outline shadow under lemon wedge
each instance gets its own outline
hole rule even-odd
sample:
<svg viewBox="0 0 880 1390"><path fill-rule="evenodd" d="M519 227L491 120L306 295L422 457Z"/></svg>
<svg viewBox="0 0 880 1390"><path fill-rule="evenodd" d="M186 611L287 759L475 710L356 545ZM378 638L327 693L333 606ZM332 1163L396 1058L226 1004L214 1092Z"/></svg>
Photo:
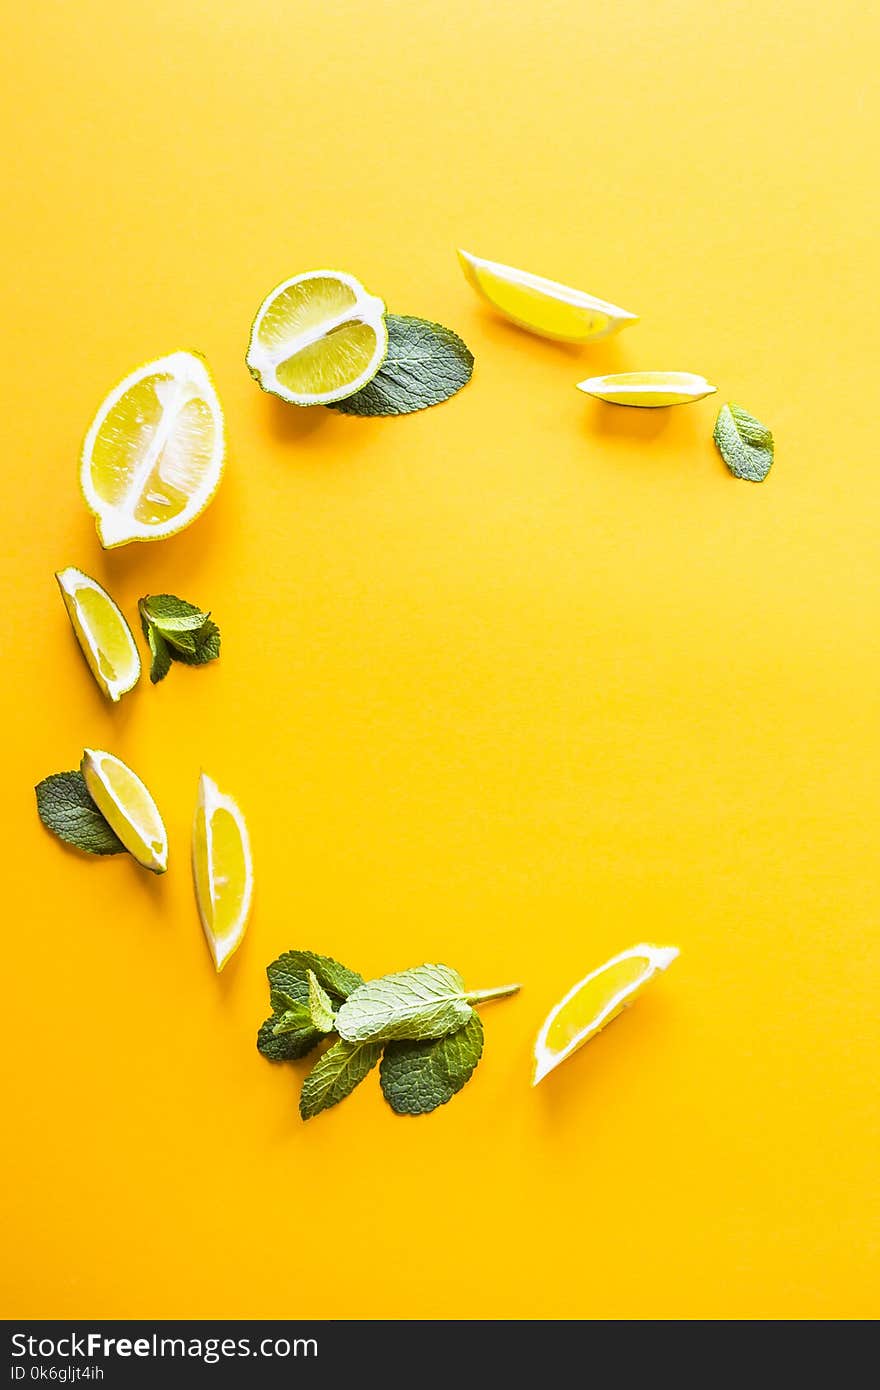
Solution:
<svg viewBox="0 0 880 1390"><path fill-rule="evenodd" d="M597 1034L623 1010L658 972L665 971L680 953L677 947L643 944L635 946L610 959L575 985L551 1011L540 1030L535 1043L533 1085L537 1085L545 1076Z"/></svg>
<svg viewBox="0 0 880 1390"><path fill-rule="evenodd" d="M168 864L168 838L164 823L152 796L142 781L121 759L103 750L85 749L81 765L81 771L91 798L126 849L142 866L158 874L166 872Z"/></svg>
<svg viewBox="0 0 880 1390"><path fill-rule="evenodd" d="M138 682L141 672L141 661L133 634L124 616L112 598L100 584L80 570L71 566L55 574L76 637L90 670L103 694L115 703Z"/></svg>
<svg viewBox="0 0 880 1390"><path fill-rule="evenodd" d="M374 378L388 353L388 338L384 301L370 294L355 277L345 272L321 270L302 273L277 285L263 300L253 324L245 362L261 388L296 406L328 405L354 394Z"/></svg>
<svg viewBox="0 0 880 1390"><path fill-rule="evenodd" d="M192 868L197 905L206 940L217 972L221 971L241 943L246 931L253 898L253 867L248 829L242 812L233 798L220 792L215 782L202 771L192 832Z"/></svg>
<svg viewBox="0 0 880 1390"><path fill-rule="evenodd" d="M638 316L611 303L580 290L508 265L479 257L460 248L458 255L465 277L474 289L495 308L518 325L545 337L575 343L592 342L607 336L638 320Z"/></svg>
<svg viewBox="0 0 880 1390"><path fill-rule="evenodd" d="M80 486L87 505L95 517L100 541L105 548L168 537L184 529L207 507L220 483L225 457L225 435L222 409L205 362L193 352L179 351L137 368L111 391L98 410L84 441L80 464Z"/></svg>

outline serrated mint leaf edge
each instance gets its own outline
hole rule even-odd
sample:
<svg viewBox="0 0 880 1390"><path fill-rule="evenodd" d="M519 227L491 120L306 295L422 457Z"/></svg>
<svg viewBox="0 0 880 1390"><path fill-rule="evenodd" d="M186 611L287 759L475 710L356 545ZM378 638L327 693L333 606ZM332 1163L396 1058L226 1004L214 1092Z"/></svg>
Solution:
<svg viewBox="0 0 880 1390"><path fill-rule="evenodd" d="M46 829L64 842L86 853L101 856L107 856L128 852L91 798L81 771L74 770L49 775L36 785L35 790L39 818Z"/></svg>

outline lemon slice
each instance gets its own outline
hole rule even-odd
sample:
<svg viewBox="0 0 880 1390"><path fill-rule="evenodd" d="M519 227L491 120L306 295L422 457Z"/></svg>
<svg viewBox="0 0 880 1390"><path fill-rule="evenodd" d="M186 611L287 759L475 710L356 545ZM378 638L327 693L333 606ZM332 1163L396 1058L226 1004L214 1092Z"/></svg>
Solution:
<svg viewBox="0 0 880 1390"><path fill-rule="evenodd" d="M249 836L244 816L234 799L221 793L213 780L203 772L200 778L192 838L192 863L196 900L203 929L217 972L221 971L240 944L245 934L253 896L253 870Z"/></svg>
<svg viewBox="0 0 880 1390"><path fill-rule="evenodd" d="M131 630L119 608L99 583L74 566L55 573L73 629L91 671L103 694L115 703L135 685L141 673L140 657Z"/></svg>
<svg viewBox="0 0 880 1390"><path fill-rule="evenodd" d="M652 372L648 371L597 376L578 383L578 389L605 402L618 405L658 408L697 401L717 391L717 387L711 384L703 376L681 372Z"/></svg>
<svg viewBox="0 0 880 1390"><path fill-rule="evenodd" d="M551 280L503 264L480 258L460 249L458 256L468 282L494 307L521 326L548 338L580 343L600 339L637 320L638 316L594 296Z"/></svg>
<svg viewBox="0 0 880 1390"><path fill-rule="evenodd" d="M192 353L180 351L136 369L105 398L86 436L81 456L80 481L85 501L97 520L98 535L104 548L167 537L189 525L206 508L220 483L225 455L224 421L220 404L204 361Z"/></svg>
<svg viewBox="0 0 880 1390"><path fill-rule="evenodd" d="M119 759L106 751L85 749L81 769L88 791L96 805L131 855L144 867L158 874L166 872L168 857L167 832L155 802L146 787L131 769Z"/></svg>
<svg viewBox="0 0 880 1390"><path fill-rule="evenodd" d="M346 398L362 388L376 375L387 353L388 339L383 300L369 294L357 279L347 273L325 270L302 273L276 286L261 304L253 325L246 360L250 371L263 389L299 406L326 404Z"/></svg>
<svg viewBox="0 0 880 1390"><path fill-rule="evenodd" d="M659 971L665 970L679 954L679 948L640 944L614 957L580 981L550 1012L537 1037L534 1050L535 1065L532 1085L536 1085L551 1071L594 1036L626 1007L650 979Z"/></svg>

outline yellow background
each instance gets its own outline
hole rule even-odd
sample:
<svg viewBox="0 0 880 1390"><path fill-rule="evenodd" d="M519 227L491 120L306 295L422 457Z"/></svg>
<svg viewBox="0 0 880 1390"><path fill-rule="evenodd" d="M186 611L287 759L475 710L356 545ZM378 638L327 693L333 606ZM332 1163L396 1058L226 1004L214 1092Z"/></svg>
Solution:
<svg viewBox="0 0 880 1390"><path fill-rule="evenodd" d="M878 642L880 475L876 432L877 20L862 3L505 3L81 2L5 6L3 103L11 196L0 234L4 270L2 527L5 878L2 1065L7 1075L6 1316L643 1317L869 1317L877 1314ZM263 966L291 945L328 952L370 975L442 958L479 988L522 978L521 995L487 1009L484 1064L460 1098L428 1119L396 1119L373 1076L341 1107L303 1127L295 1111L302 1066L272 1068L253 1048L267 1002ZM256 389L242 363L252 314L275 281L325 264L350 269L394 308L448 322L476 352L474 381L454 402L404 420L365 421L285 407ZM103 554L76 487L78 445L102 396L135 365L184 345L208 355L227 415L231 457L220 493L204 518L176 540ZM213 609L223 631L222 661L105 706L76 649L52 573L73 563L96 575L132 616L141 593L170 589ZM60 847L38 824L31 787L48 772L76 766L83 745L110 747L143 774L167 816L172 867L157 880L126 859L92 861ZM199 767L239 798L253 831L258 899L247 942L222 978L215 978L194 910L187 851ZM610 297L643 317L616 340L579 351L529 337L481 306L455 264L457 244ZM528 1089L530 1042L549 1005L603 958L643 938L680 944L682 958L628 1015L536 1091ZM697 370L719 384L718 397L662 414L613 410L574 391L584 375L640 367ZM774 428L778 462L763 487L732 480L710 441L718 405L738 400Z"/></svg>

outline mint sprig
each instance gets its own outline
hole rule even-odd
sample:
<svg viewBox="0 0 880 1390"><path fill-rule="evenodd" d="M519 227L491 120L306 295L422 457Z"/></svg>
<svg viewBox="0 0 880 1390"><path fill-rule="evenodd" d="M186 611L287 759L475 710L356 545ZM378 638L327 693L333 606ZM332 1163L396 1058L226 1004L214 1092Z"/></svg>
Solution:
<svg viewBox="0 0 880 1390"><path fill-rule="evenodd" d="M46 828L60 839L87 853L104 856L125 853L126 849L92 799L80 770L51 774L36 785L35 790L39 817Z"/></svg>
<svg viewBox="0 0 880 1390"><path fill-rule="evenodd" d="M714 429L713 438L730 472L738 478L760 483L767 477L774 460L774 444L772 434L768 427L742 408L734 404L725 404L720 410Z"/></svg>
<svg viewBox="0 0 880 1390"><path fill-rule="evenodd" d="M151 653L150 680L155 684L165 678L173 661L188 665L204 665L220 656L220 630L209 613L171 594L146 595L139 600L138 607L142 628Z"/></svg>
<svg viewBox="0 0 880 1390"><path fill-rule="evenodd" d="M388 333L388 351L380 370L360 391L327 407L346 414L371 417L407 414L444 402L459 391L471 378L474 362L473 354L458 335L446 327L414 316L389 314L385 316Z"/></svg>
<svg viewBox="0 0 880 1390"><path fill-rule="evenodd" d="M460 974L444 964L428 964L368 981L331 959L310 952L290 951L268 966L272 1014L259 1029L257 1044L262 1054L272 1061L293 1060L307 1054L323 1040L336 1034L331 1046L323 1052L303 1082L300 1101L301 1118L310 1119L348 1096L381 1058L380 1078L383 1094L396 1114L427 1114L449 1100L469 1081L483 1053L483 1026L473 1006L517 992L518 985L483 991L466 991Z"/></svg>

